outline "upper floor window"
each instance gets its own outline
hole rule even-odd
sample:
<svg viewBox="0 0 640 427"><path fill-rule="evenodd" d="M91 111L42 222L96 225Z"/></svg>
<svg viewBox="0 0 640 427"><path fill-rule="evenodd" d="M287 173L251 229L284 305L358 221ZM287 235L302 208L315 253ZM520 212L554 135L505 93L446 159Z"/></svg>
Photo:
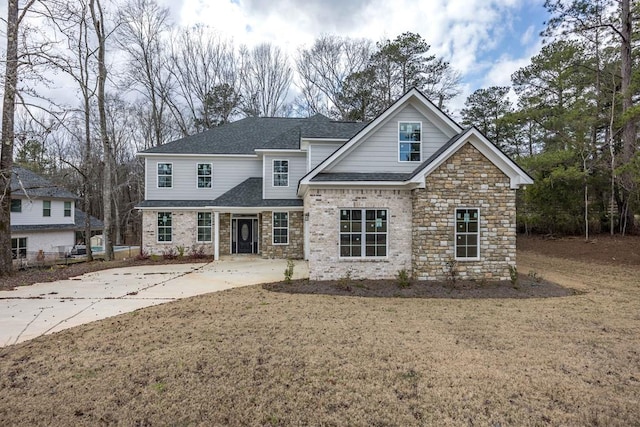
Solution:
<svg viewBox="0 0 640 427"><path fill-rule="evenodd" d="M22 211L22 200L20 199L11 199L11 207L10 211L18 213Z"/></svg>
<svg viewBox="0 0 640 427"><path fill-rule="evenodd" d="M456 259L461 260L479 260L479 209L475 208L458 208L455 212L455 251Z"/></svg>
<svg viewBox="0 0 640 427"><path fill-rule="evenodd" d="M198 163L197 166L197 188L212 188L212 163Z"/></svg>
<svg viewBox="0 0 640 427"><path fill-rule="evenodd" d="M422 141L421 134L421 122L399 122L399 161L404 162L417 162L421 161L421 145Z"/></svg>
<svg viewBox="0 0 640 427"><path fill-rule="evenodd" d="M64 204L64 217L71 217L71 202L69 201L65 201Z"/></svg>
<svg viewBox="0 0 640 427"><path fill-rule="evenodd" d="M43 203L43 217L50 217L51 215L51 201L49 200L44 200Z"/></svg>
<svg viewBox="0 0 640 427"><path fill-rule="evenodd" d="M273 187L288 187L288 175L289 171L288 164L288 160L273 160Z"/></svg>
<svg viewBox="0 0 640 427"><path fill-rule="evenodd" d="M158 188L172 188L172 163L157 163Z"/></svg>

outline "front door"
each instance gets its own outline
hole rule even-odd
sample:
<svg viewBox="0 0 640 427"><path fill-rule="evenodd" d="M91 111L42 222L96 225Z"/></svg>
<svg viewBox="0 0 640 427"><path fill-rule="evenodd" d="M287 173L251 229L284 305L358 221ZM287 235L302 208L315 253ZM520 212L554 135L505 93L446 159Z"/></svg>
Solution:
<svg viewBox="0 0 640 427"><path fill-rule="evenodd" d="M252 225L253 219L237 219L237 253L253 253L253 244Z"/></svg>

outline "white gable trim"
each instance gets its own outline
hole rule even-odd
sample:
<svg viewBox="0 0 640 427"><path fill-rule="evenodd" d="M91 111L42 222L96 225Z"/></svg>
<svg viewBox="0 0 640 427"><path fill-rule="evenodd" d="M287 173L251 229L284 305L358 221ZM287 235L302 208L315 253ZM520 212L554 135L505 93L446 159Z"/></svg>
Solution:
<svg viewBox="0 0 640 427"><path fill-rule="evenodd" d="M410 90L365 127L357 134L341 147L301 179L299 189L299 196L303 187L309 184L316 175L326 169L347 154L375 129L412 100L416 100L422 106L432 113L456 134L462 131L461 127L438 108L430 101L418 90L414 88Z"/></svg>
<svg viewBox="0 0 640 427"><path fill-rule="evenodd" d="M444 163L467 142L471 144L494 164L499 169L510 178L510 188L516 189L523 185L533 184L532 178L512 160L487 139L484 135L475 128L470 128L448 148L423 169L418 172L411 178L410 182L419 185L424 185L424 178Z"/></svg>

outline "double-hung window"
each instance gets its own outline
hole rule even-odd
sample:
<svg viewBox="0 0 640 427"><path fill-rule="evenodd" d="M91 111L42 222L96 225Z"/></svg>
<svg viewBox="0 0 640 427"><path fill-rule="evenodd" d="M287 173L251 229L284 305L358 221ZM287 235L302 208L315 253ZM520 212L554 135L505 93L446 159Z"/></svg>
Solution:
<svg viewBox="0 0 640 427"><path fill-rule="evenodd" d="M44 200L43 203L43 217L50 217L51 215L51 201L49 200Z"/></svg>
<svg viewBox="0 0 640 427"><path fill-rule="evenodd" d="M198 163L197 166L197 188L212 188L212 163Z"/></svg>
<svg viewBox="0 0 640 427"><path fill-rule="evenodd" d="M288 212L273 212L273 228L272 232L273 238L273 244L277 245L281 245L288 244L288 233L289 229Z"/></svg>
<svg viewBox="0 0 640 427"><path fill-rule="evenodd" d="M211 212L197 212L197 219L198 222L197 227L197 242L212 242L212 217Z"/></svg>
<svg viewBox="0 0 640 427"><path fill-rule="evenodd" d="M340 209L340 257L383 257L387 256L388 211L385 209Z"/></svg>
<svg viewBox="0 0 640 427"><path fill-rule="evenodd" d="M26 258L27 252L27 237L21 238L12 238L11 241L12 258L15 259L22 258Z"/></svg>
<svg viewBox="0 0 640 427"><path fill-rule="evenodd" d="M422 143L421 122L399 122L399 133L398 137L399 145L399 161L404 162L417 162L421 161L421 149Z"/></svg>
<svg viewBox="0 0 640 427"><path fill-rule="evenodd" d="M479 224L480 220L479 213L479 209L475 208L457 208L455 212L455 252L457 260L479 260Z"/></svg>
<svg viewBox="0 0 640 427"><path fill-rule="evenodd" d="M22 200L20 199L11 199L11 205L10 210L11 212L20 213L22 210Z"/></svg>
<svg viewBox="0 0 640 427"><path fill-rule="evenodd" d="M288 160L273 160L273 187L288 187L288 175L289 173Z"/></svg>
<svg viewBox="0 0 640 427"><path fill-rule="evenodd" d="M157 163L157 177L158 181L157 182L158 188L172 188L172 163Z"/></svg>
<svg viewBox="0 0 640 427"><path fill-rule="evenodd" d="M158 242L164 242L164 243L172 241L172 212L158 212L157 217L157 236Z"/></svg>
<svg viewBox="0 0 640 427"><path fill-rule="evenodd" d="M64 217L71 217L71 202L69 201L65 201L64 204Z"/></svg>

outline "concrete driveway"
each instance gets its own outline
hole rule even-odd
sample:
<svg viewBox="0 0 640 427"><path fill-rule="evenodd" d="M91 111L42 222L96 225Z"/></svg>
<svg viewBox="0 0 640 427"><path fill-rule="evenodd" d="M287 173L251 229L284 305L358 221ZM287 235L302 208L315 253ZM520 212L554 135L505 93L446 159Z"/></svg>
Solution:
<svg viewBox="0 0 640 427"><path fill-rule="evenodd" d="M90 273L67 280L21 287L11 291L0 291L0 347L13 344L89 322L106 318L146 307L197 295L243 286L283 280L286 260L266 260L254 257L233 257L205 264L174 264L131 267L106 270ZM308 277L308 267L305 261L295 261L294 278Z"/></svg>

